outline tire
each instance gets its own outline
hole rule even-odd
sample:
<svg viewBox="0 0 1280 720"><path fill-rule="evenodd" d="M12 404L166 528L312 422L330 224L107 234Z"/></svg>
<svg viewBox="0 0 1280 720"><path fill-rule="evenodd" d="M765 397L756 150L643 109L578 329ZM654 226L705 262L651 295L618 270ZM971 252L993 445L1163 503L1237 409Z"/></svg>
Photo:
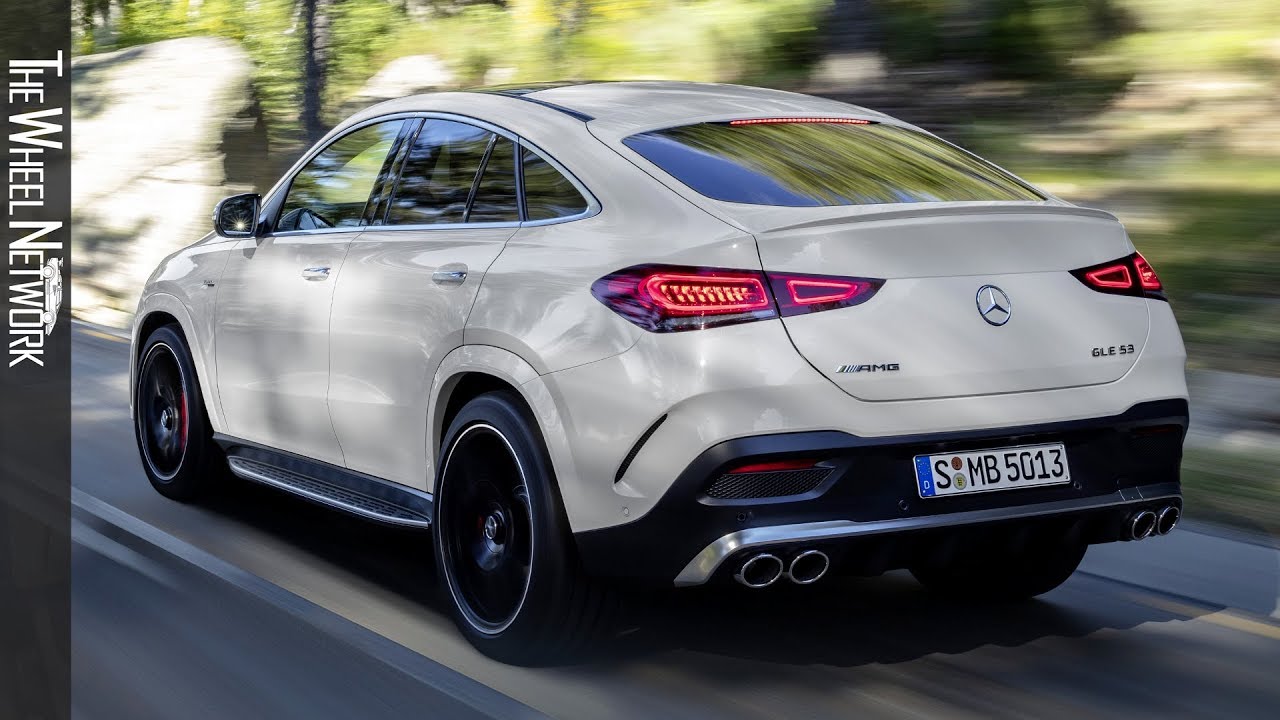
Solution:
<svg viewBox="0 0 1280 720"><path fill-rule="evenodd" d="M146 339L139 357L137 381L134 391L134 430L143 467L153 487L164 496L179 501L191 501L207 494L219 484L226 472L225 456L214 441L190 353L177 325L167 325L157 329Z"/></svg>
<svg viewBox="0 0 1280 720"><path fill-rule="evenodd" d="M437 477L434 508L435 554L444 594L458 628L475 647L488 656L507 663L530 665L572 661L611 629L617 609L617 595L586 576L577 557L547 451L520 398L509 392L490 392L473 399L462 408L446 432Z"/></svg>
<svg viewBox="0 0 1280 720"><path fill-rule="evenodd" d="M1058 587L1072 575L1084 557L1088 545L1075 540L1055 540L1025 544L1017 547L994 550L973 558L958 559L945 565L927 564L912 567L911 572L919 582L931 590L949 596L983 599L1001 602L1018 602L1046 593Z"/></svg>

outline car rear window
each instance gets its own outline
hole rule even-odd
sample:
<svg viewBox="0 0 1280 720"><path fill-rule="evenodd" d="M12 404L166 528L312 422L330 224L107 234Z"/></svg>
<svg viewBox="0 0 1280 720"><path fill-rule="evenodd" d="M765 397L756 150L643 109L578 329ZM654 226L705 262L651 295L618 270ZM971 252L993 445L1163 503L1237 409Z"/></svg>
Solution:
<svg viewBox="0 0 1280 720"><path fill-rule="evenodd" d="M624 144L695 191L716 200L751 204L799 207L949 201L1036 201L1046 199L992 165L927 134L887 124L788 120L784 122L754 121L748 124L702 123L637 134L624 139Z"/></svg>

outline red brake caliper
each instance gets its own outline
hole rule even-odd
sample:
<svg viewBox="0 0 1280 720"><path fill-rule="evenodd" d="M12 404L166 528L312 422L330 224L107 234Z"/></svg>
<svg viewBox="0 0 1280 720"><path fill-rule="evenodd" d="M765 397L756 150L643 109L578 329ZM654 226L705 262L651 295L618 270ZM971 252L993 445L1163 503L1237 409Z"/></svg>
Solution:
<svg viewBox="0 0 1280 720"><path fill-rule="evenodd" d="M187 419L188 412L187 403L185 392L180 393L179 414L179 421L180 425L179 430L180 447L185 450L187 442L187 432L188 434Z"/></svg>

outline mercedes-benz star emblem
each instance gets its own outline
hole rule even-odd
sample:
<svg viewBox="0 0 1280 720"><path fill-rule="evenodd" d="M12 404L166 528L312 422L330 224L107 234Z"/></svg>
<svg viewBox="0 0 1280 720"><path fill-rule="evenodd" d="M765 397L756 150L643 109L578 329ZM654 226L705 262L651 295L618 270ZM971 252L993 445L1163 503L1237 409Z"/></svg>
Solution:
<svg viewBox="0 0 1280 720"><path fill-rule="evenodd" d="M985 285L978 289L976 297L977 308L980 314L987 323L994 326L1002 326L1010 320L1012 313L1012 304L1007 294L999 288L993 285Z"/></svg>

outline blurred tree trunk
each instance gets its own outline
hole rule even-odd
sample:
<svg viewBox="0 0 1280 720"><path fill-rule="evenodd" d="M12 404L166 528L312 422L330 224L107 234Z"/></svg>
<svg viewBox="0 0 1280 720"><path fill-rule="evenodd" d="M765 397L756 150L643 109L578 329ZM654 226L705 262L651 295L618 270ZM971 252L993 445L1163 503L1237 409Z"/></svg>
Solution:
<svg viewBox="0 0 1280 720"><path fill-rule="evenodd" d="M831 54L841 54L867 51L874 52L881 51L881 29L877 10L872 0L835 0L827 12L823 22L824 52Z"/></svg>
<svg viewBox="0 0 1280 720"><path fill-rule="evenodd" d="M302 117L304 134L308 142L316 142L324 133L326 128L321 116L328 67L331 29L330 24L330 12L332 0L302 0L305 31L303 107Z"/></svg>

